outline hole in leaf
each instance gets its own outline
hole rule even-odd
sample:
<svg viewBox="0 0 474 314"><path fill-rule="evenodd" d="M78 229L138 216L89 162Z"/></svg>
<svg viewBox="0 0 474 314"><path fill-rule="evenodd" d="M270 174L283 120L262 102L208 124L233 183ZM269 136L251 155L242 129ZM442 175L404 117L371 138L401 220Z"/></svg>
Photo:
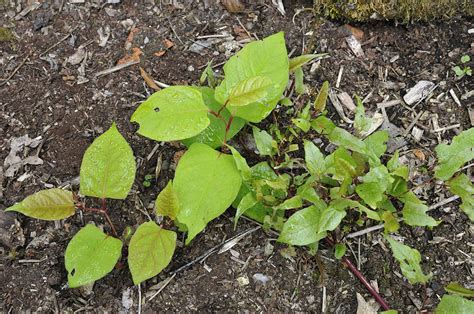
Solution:
<svg viewBox="0 0 474 314"><path fill-rule="evenodd" d="M158 108L157 106L154 110L155 112L159 112L160 110L159 106Z"/></svg>
<svg viewBox="0 0 474 314"><path fill-rule="evenodd" d="M74 269L72 269L71 273L70 271L71 276L74 276L75 272L75 267Z"/></svg>

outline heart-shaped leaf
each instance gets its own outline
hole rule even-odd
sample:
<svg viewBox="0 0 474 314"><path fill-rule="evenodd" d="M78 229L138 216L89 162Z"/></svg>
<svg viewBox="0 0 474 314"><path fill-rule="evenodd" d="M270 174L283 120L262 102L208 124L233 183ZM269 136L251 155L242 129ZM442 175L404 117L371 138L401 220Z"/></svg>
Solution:
<svg viewBox="0 0 474 314"><path fill-rule="evenodd" d="M132 116L130 121L139 123L140 127L137 132L141 135L157 141L173 141L186 139L194 136L205 130L210 123L208 116L208 109L204 103L201 93L195 88L187 86L172 86L159 91L155 93L139 106Z"/></svg>
<svg viewBox="0 0 474 314"><path fill-rule="evenodd" d="M43 190L29 196L22 201L6 209L6 211L16 211L30 217L45 220L55 220L64 219L74 214L75 210L72 192L56 188L53 189Z"/></svg>
<svg viewBox="0 0 474 314"><path fill-rule="evenodd" d="M264 104L256 102L246 106L241 107L237 106L229 106L229 110L236 116L240 117L252 122L259 122L269 114L275 107L287 85L289 76L289 64L283 31L259 41L255 41L248 44L235 55L228 60L224 67L225 78L222 82L216 89L215 99L222 104L228 99L232 89L241 82L247 79L257 76L261 76L270 78L275 87L275 97Z"/></svg>
<svg viewBox="0 0 474 314"><path fill-rule="evenodd" d="M65 254L65 266L68 273L68 283L71 288L77 287L91 283L103 277L111 271L119 259L121 254L122 245L121 241L104 233L94 225L89 224L84 227L72 238L67 247Z"/></svg>
<svg viewBox="0 0 474 314"><path fill-rule="evenodd" d="M146 280L155 276L163 270L171 261L176 245L177 234L173 231L166 230L161 228L153 221L149 221L140 225L130 240L128 260L129 267L132 275L134 284L137 285Z"/></svg>
<svg viewBox="0 0 474 314"><path fill-rule="evenodd" d="M188 229L188 236L185 243L188 244L198 233L204 229L208 222L222 214L232 203L238 194L242 181L240 173L235 164L233 157L214 150L208 146L200 143L194 143L190 148L181 158L177 166L173 186L179 201L180 210L177 218L179 222L185 224Z"/></svg>
<svg viewBox="0 0 474 314"><path fill-rule="evenodd" d="M277 241L293 245L306 245L317 242L326 236L326 231L320 231L321 219L321 215L324 208L320 208L316 206L311 206L298 211L291 216L284 225L279 237Z"/></svg>
<svg viewBox="0 0 474 314"><path fill-rule="evenodd" d="M110 129L94 140L85 153L82 161L80 175L80 191L82 195L101 198L126 199L134 180L136 171L136 166L132 150L127 142L119 132L114 122Z"/></svg>

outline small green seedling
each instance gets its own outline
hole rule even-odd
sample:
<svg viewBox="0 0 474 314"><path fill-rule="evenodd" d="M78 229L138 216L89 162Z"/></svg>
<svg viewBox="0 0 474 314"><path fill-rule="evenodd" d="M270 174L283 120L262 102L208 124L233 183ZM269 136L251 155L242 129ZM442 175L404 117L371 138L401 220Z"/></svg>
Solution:
<svg viewBox="0 0 474 314"><path fill-rule="evenodd" d="M470 76L472 75L472 71L471 67L466 64L469 63L471 59L470 56L466 55L463 55L461 58L461 65L458 65L452 68L458 78L461 78L465 76L466 75Z"/></svg>

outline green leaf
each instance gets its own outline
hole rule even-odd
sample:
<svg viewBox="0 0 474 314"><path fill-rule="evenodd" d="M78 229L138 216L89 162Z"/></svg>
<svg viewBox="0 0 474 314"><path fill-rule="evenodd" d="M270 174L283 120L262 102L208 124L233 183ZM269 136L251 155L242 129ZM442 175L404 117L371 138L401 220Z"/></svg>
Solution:
<svg viewBox="0 0 474 314"><path fill-rule="evenodd" d="M150 221L140 225L130 240L128 259L129 268L135 285L137 285L144 281L153 277L160 273L171 261L176 245L177 234L175 232L160 228L155 222Z"/></svg>
<svg viewBox="0 0 474 314"><path fill-rule="evenodd" d="M245 119L252 122L259 122L267 116L275 107L287 85L289 74L289 64L283 31L261 40L249 43L236 54L228 60L224 67L225 78L222 82L216 89L216 97L217 101L223 104L229 96L232 89L242 81L257 76L261 76L269 78L272 82L275 90L273 99L264 104L258 102L242 107L236 107L230 106L229 109L234 115Z"/></svg>
<svg viewBox="0 0 474 314"><path fill-rule="evenodd" d="M207 80L209 87L214 88L216 83L216 80L214 72L212 68L212 61L213 60L209 61L206 67L202 73L200 79L200 83L202 86L205 82Z"/></svg>
<svg viewBox="0 0 474 314"><path fill-rule="evenodd" d="M179 202L177 198L176 194L173 188L173 184L171 180L170 180L167 185L160 193L157 197L155 204L155 208L158 215L164 216L168 217L174 221L179 212Z"/></svg>
<svg viewBox="0 0 474 314"><path fill-rule="evenodd" d="M294 118L296 119L292 119L293 124L303 131L305 133L309 131L311 127L311 123L309 120L302 118Z"/></svg>
<svg viewBox="0 0 474 314"><path fill-rule="evenodd" d="M209 126L197 135L180 141L189 147L192 144L196 142L205 144L213 148L220 147L224 141L226 130L226 123L221 119L210 113L206 114L210 122ZM214 97L214 90L207 87L192 87L201 92L203 100L208 109L217 113L221 109L220 116L226 121L229 121L230 113L226 108L220 108L223 106L217 102ZM226 140L229 140L239 132L245 124L245 120L238 117L234 117L228 131Z"/></svg>
<svg viewBox="0 0 474 314"><path fill-rule="evenodd" d="M334 144L345 148L358 153L365 155L374 161L379 161L378 157L371 151L363 141L349 133L349 132L339 127L335 127L332 132L328 134L328 139Z"/></svg>
<svg viewBox="0 0 474 314"><path fill-rule="evenodd" d="M243 80L238 83L230 90L229 97L226 102L228 107L240 107L249 105L255 103L262 104L266 103L275 97L274 87L271 79L267 77L263 76L256 76Z"/></svg>
<svg viewBox="0 0 474 314"><path fill-rule="evenodd" d="M382 215L382 219L384 222L384 229L386 233L396 232L400 227L400 226L397 220L393 215L392 213L388 211L384 211Z"/></svg>
<svg viewBox="0 0 474 314"><path fill-rule="evenodd" d="M273 152L277 145L276 141L274 141L271 135L267 132L264 130L259 130L258 128L254 127L253 128L253 134L255 141L256 145L260 155L265 156L265 155L272 156L275 154Z"/></svg>
<svg viewBox="0 0 474 314"><path fill-rule="evenodd" d="M302 207L303 204L302 199L300 196L297 195L293 197L286 200L282 203L275 207L275 209L280 210L285 210L298 208Z"/></svg>
<svg viewBox="0 0 474 314"><path fill-rule="evenodd" d="M300 68L304 65L312 61L313 59L325 56L328 54L326 53L323 53L319 54L307 54L298 56L293 58L289 60L289 71L292 72Z"/></svg>
<svg viewBox="0 0 474 314"><path fill-rule="evenodd" d="M101 198L125 199L129 192L135 179L136 165L132 150L127 142L120 133L114 122L111 128L94 140L94 141L88 148L83 157L80 172L80 192L82 195Z"/></svg>
<svg viewBox="0 0 474 314"><path fill-rule="evenodd" d="M456 76L461 77L465 75L463 74L465 74L463 69L460 68L462 67L456 66L451 69L455 72Z"/></svg>
<svg viewBox="0 0 474 314"><path fill-rule="evenodd" d="M342 220L346 215L346 211L338 209L331 203L330 205L321 212L319 230L320 232L325 231L332 231L338 227Z"/></svg>
<svg viewBox="0 0 474 314"><path fill-rule="evenodd" d="M381 219L377 213L378 212L373 211L359 203L359 202L347 199L339 198L341 199L336 199L331 202L331 206L341 211L346 209L349 208L356 208L363 212L367 215L368 218L378 221Z"/></svg>
<svg viewBox="0 0 474 314"><path fill-rule="evenodd" d="M403 274L408 280L411 284L420 283L425 283L431 278L431 274L425 275L420 267L421 257L420 253L415 249L401 243L388 236L385 237L389 243L391 247L393 254L395 258L400 264L401 270Z"/></svg>
<svg viewBox="0 0 474 314"><path fill-rule="evenodd" d="M345 254L347 249L345 244L337 243L334 248L335 252L335 258L337 259L341 259Z"/></svg>
<svg viewBox="0 0 474 314"><path fill-rule="evenodd" d="M334 162L335 172L334 179L339 180L343 180L347 178L351 178L355 177L357 173L356 171L357 165L355 161L350 154L344 147L339 147L333 154L334 158Z"/></svg>
<svg viewBox="0 0 474 314"><path fill-rule="evenodd" d="M404 206L402 210L404 221L407 224L413 226L428 226L433 227L438 225L438 222L425 213L428 211L428 207L420 200L416 196L412 191L406 193L399 197L399 200L403 202Z"/></svg>
<svg viewBox="0 0 474 314"><path fill-rule="evenodd" d="M325 169L324 157L317 146L313 143L309 141L305 140L304 145L305 159L306 165L310 174L319 177L324 173Z"/></svg>
<svg viewBox="0 0 474 314"><path fill-rule="evenodd" d="M136 122L140 124L140 129L136 132L141 135L157 141L173 141L186 139L194 136L205 130L209 126L208 109L205 104L201 93L195 88L187 86L172 86L159 91L150 96L147 100L140 105L131 117L131 122Z"/></svg>
<svg viewBox="0 0 474 314"><path fill-rule="evenodd" d="M357 107L356 108L354 122L354 127L359 135L365 134L370 130L374 122L373 119L370 118L365 115L365 110L361 99L357 96L355 96L356 102Z"/></svg>
<svg viewBox="0 0 474 314"><path fill-rule="evenodd" d="M474 159L474 128L468 129L453 138L451 145L443 144L439 144L435 149L438 157L439 163L435 170L435 177L442 180L446 181L466 163Z"/></svg>
<svg viewBox="0 0 474 314"><path fill-rule="evenodd" d="M253 192L249 192L242 198L237 208L237 209L234 222L234 229L236 228L238 220L239 220L240 216L246 212L249 209L253 207L257 204L257 201Z"/></svg>
<svg viewBox="0 0 474 314"><path fill-rule="evenodd" d="M450 293L465 297L474 297L474 290L472 289L468 289L460 285L460 284L456 282L451 282L447 287L446 285L445 290Z"/></svg>
<svg viewBox="0 0 474 314"><path fill-rule="evenodd" d="M304 74L302 68L297 68L295 71L294 76L295 74L295 91L297 95L302 95L305 91L304 78Z"/></svg>
<svg viewBox="0 0 474 314"><path fill-rule="evenodd" d="M315 100L314 104L314 108L316 113L320 113L324 111L326 106L328 96L329 88L329 82L325 81L322 86Z"/></svg>
<svg viewBox="0 0 474 314"><path fill-rule="evenodd" d="M324 116L319 116L311 122L311 125L316 132L326 135L330 134L336 127L334 123L331 120Z"/></svg>
<svg viewBox="0 0 474 314"><path fill-rule="evenodd" d="M461 58L461 63L466 63L470 61L471 59L469 55L463 55Z"/></svg>
<svg viewBox="0 0 474 314"><path fill-rule="evenodd" d="M177 166L173 186L179 201L180 212L177 217L179 222L186 225L188 229L187 244L201 231L204 229L207 223L220 215L232 204L238 193L242 182L241 175L235 164L233 157L214 150L208 146L195 142L181 158Z"/></svg>
<svg viewBox="0 0 474 314"><path fill-rule="evenodd" d="M397 150L392 157L387 163L387 167L393 176L394 175L398 176L406 180L408 180L409 170L407 166L402 165L399 161L399 153Z"/></svg>
<svg viewBox="0 0 474 314"><path fill-rule="evenodd" d="M297 245L301 246L310 244L318 241L324 238L326 235L326 231L319 231L320 222L322 211L322 209L315 206L311 206L298 211L291 216L289 218L284 225L279 237L277 241L293 245Z"/></svg>
<svg viewBox="0 0 474 314"><path fill-rule="evenodd" d="M231 151L233 157L237 168L240 172L243 180L245 181L249 181L250 180L252 175L252 171L248 165L247 162L236 149L231 146L227 145L227 146Z"/></svg>
<svg viewBox="0 0 474 314"><path fill-rule="evenodd" d="M383 200L384 194L387 190L392 184L394 180L389 174L387 169L384 165L380 165L370 169L370 171L364 176L362 178L363 183L357 186L356 189L357 194L371 207L375 209L378 203Z"/></svg>
<svg viewBox="0 0 474 314"><path fill-rule="evenodd" d="M474 302L459 296L451 295L444 295L441 300L441 301L435 310L435 314L470 314L474 313Z"/></svg>
<svg viewBox="0 0 474 314"><path fill-rule="evenodd" d="M68 272L68 279L69 287L73 288L85 285L93 282L103 277L113 270L121 255L122 245L121 241L104 233L98 228L93 225L88 224L79 231L71 240L66 248L65 257L65 267Z"/></svg>
<svg viewBox="0 0 474 314"><path fill-rule="evenodd" d="M56 188L40 191L27 197L22 201L4 210L7 211L14 211L19 212L29 217L45 220L57 220L64 219L73 215L75 211L74 202L72 192Z"/></svg>
<svg viewBox="0 0 474 314"><path fill-rule="evenodd" d="M379 158L384 154L387 148L386 144L385 144L388 140L389 136L387 131L378 131L366 137L363 141L366 145L367 149L373 153L373 155Z"/></svg>
<svg viewBox="0 0 474 314"><path fill-rule="evenodd" d="M473 223L474 221L474 186L469 179L465 174L461 173L461 174L451 179L447 182L450 192L457 195L461 197L462 201L460 207L466 214Z"/></svg>

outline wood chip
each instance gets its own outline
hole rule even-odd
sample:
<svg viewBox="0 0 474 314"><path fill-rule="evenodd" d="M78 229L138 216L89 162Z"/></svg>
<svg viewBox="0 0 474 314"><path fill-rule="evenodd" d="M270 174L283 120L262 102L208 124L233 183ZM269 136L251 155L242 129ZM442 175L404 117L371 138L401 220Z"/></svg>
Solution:
<svg viewBox="0 0 474 314"><path fill-rule="evenodd" d="M337 94L337 96L341 103L352 112L355 112L356 108L356 106L353 101L350 95L346 92L342 92L342 93Z"/></svg>
<svg viewBox="0 0 474 314"><path fill-rule="evenodd" d="M354 35L350 35L350 36L345 37L345 39L349 47L356 57L364 57L365 55L363 50L361 44Z"/></svg>
<svg viewBox="0 0 474 314"><path fill-rule="evenodd" d="M237 13L242 12L245 8L244 4L239 0L221 0L222 5L226 8L226 10L230 12L231 13Z"/></svg>
<svg viewBox="0 0 474 314"><path fill-rule="evenodd" d="M435 85L433 82L427 81L423 81L423 80L418 82L415 86L411 88L403 98L405 102L407 105L411 105L419 102L426 98L431 92L433 89Z"/></svg>
<svg viewBox="0 0 474 314"><path fill-rule="evenodd" d="M421 129L415 126L414 126L411 133L415 140L416 141L418 142L422 138L424 131Z"/></svg>
<svg viewBox="0 0 474 314"><path fill-rule="evenodd" d="M341 104L334 90L330 89L329 93L329 97L331 101L331 102L341 118L341 119L347 123L351 124L354 122L348 118L345 114Z"/></svg>
<svg viewBox="0 0 474 314"><path fill-rule="evenodd" d="M459 99L452 88L451 90L450 88L449 92L452 97L457 105L461 107L461 103Z"/></svg>

